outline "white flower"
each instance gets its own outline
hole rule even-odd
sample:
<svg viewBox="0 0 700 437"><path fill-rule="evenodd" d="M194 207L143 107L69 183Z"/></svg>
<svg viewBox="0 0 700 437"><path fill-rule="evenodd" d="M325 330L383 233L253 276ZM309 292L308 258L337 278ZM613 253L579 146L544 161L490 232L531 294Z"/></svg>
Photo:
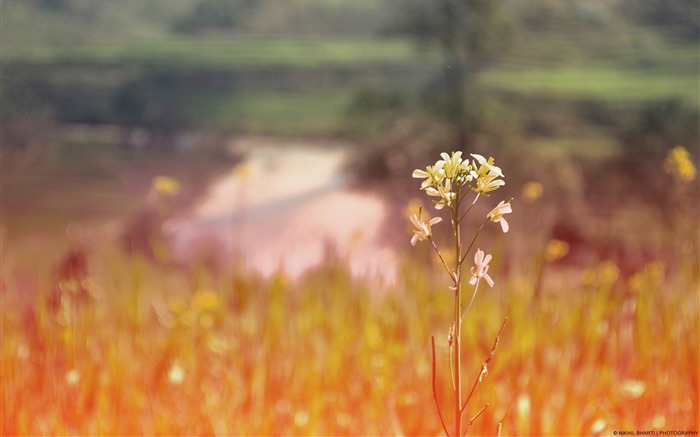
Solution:
<svg viewBox="0 0 700 437"><path fill-rule="evenodd" d="M494 165L494 161L492 157L487 160L482 156L477 154L471 154L475 159L473 168L470 172L470 176L476 181L476 187L474 190L479 194L487 193L495 190L506 184L504 181L496 178L503 177L504 176L500 168Z"/></svg>
<svg viewBox="0 0 700 437"><path fill-rule="evenodd" d="M445 177L445 170L443 169L444 163L443 161L439 161L433 166L427 166L425 171L418 169L414 170L412 174L412 178L425 178L426 180L422 182L421 189L425 189L432 186L440 184Z"/></svg>
<svg viewBox="0 0 700 437"><path fill-rule="evenodd" d="M457 177L462 169L462 160L461 156L462 154L461 150L456 152L452 152L451 158L447 153L441 153L442 160L438 161L438 163L442 163L444 168L445 174L448 178L453 178Z"/></svg>
<svg viewBox="0 0 700 437"><path fill-rule="evenodd" d="M418 241L423 241L428 239L432 236L432 231L431 227L436 224L443 220L439 217L433 218L427 222L424 221L414 214L410 218L411 221L416 228L413 230L414 234L411 240L411 243L414 247Z"/></svg>
<svg viewBox="0 0 700 437"><path fill-rule="evenodd" d="M496 176L488 175L484 175L476 178L477 185L475 191L480 194L484 194L493 191L497 189L501 186L505 185L505 181L500 179L496 179L495 180Z"/></svg>
<svg viewBox="0 0 700 437"><path fill-rule="evenodd" d="M437 185L437 188L433 187L430 187L425 190L427 195L435 197L440 197L441 199L435 203L435 209L441 210L445 205L450 206L452 201L456 196L456 193L451 191L452 184L450 179L445 179L443 184Z"/></svg>
<svg viewBox="0 0 700 437"><path fill-rule="evenodd" d="M469 284L474 285L483 277L492 288L494 284L492 278L488 274L489 265L488 265L492 258L491 254L485 255L483 251L478 248L474 258L475 266L471 268L472 276L469 281Z"/></svg>
<svg viewBox="0 0 700 437"><path fill-rule="evenodd" d="M510 202L501 201L487 216L488 219L494 222L500 222L500 224L504 233L507 233L509 229L509 225L503 216L505 214L512 213L512 210Z"/></svg>
<svg viewBox="0 0 700 437"><path fill-rule="evenodd" d="M481 155L477 154L471 154L471 156L475 158L474 167L476 169L476 175L474 175L475 179L478 175L489 173L499 177L504 177L502 170L498 167L494 165L494 160L491 156L488 160Z"/></svg>

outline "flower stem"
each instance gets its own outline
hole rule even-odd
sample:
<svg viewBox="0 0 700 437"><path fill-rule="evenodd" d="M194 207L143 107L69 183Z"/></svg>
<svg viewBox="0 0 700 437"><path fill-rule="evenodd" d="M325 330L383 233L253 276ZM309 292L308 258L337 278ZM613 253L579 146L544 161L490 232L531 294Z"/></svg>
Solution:
<svg viewBox="0 0 700 437"><path fill-rule="evenodd" d="M436 371L435 348L435 344L434 337L431 337L432 351L432 383L434 400L436 405L439 417L444 431L447 437L449 437L449 433L445 424L440 407L439 401L437 396L436 379Z"/></svg>
<svg viewBox="0 0 700 437"><path fill-rule="evenodd" d="M486 369L491 360L492 360L498 346L499 341L502 333L508 320L506 317L496 337L492 348L489 354L485 360L482 365L482 372ZM480 373L477 377L468 396L466 400L461 408L463 410L465 409L469 401L472 397L478 385L483 379L483 374L484 373Z"/></svg>
<svg viewBox="0 0 700 437"><path fill-rule="evenodd" d="M461 368L461 355L460 351L461 339L461 264L462 252L460 223L459 204L460 194L458 189L456 195L457 200L454 205L453 211L453 222L455 234L455 266L454 279L455 283L454 334L454 349L453 370L455 382L455 404L454 408L455 414L455 427L454 436L462 436L462 418Z"/></svg>
<svg viewBox="0 0 700 437"><path fill-rule="evenodd" d="M452 271L449 268L437 246L435 242L430 235L429 239L433 246L442 264L452 279L453 277Z"/></svg>
<svg viewBox="0 0 700 437"><path fill-rule="evenodd" d="M477 295L478 288L480 281L481 280L477 279L472 297L466 309L462 314L460 320L460 322L467 313L471 307L475 299L476 293Z"/></svg>
<svg viewBox="0 0 700 437"><path fill-rule="evenodd" d="M463 263L474 244L478 236L485 225L488 221L488 217L481 225L475 234L463 256L459 261L458 266L458 268L461 268L462 263Z"/></svg>
<svg viewBox="0 0 700 437"><path fill-rule="evenodd" d="M466 210L459 218L460 221L466 216L475 204L476 202L476 197L474 201L471 204ZM478 194L477 197L478 199ZM466 194L465 195L466 197ZM463 197L464 199L464 196Z"/></svg>

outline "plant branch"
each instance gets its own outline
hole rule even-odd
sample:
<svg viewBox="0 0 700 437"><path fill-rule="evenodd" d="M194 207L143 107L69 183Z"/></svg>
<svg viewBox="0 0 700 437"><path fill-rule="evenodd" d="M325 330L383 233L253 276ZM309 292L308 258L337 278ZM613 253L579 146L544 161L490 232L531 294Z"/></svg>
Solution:
<svg viewBox="0 0 700 437"><path fill-rule="evenodd" d="M446 261L445 261L431 235L430 237L429 235L429 239L433 246L442 264L447 272L453 280L454 282L454 277L452 272L447 265Z"/></svg>
<svg viewBox="0 0 700 437"><path fill-rule="evenodd" d="M436 385L436 368L435 347L434 336L431 337L432 349L432 379L433 395L442 427L447 437L450 437L442 415L438 399Z"/></svg>
<svg viewBox="0 0 700 437"><path fill-rule="evenodd" d="M454 323L450 331L448 339L449 341L449 353L450 373L453 390L454 392L456 389L455 381L454 377L453 356L453 351L452 346L453 348L454 332Z"/></svg>
<svg viewBox="0 0 700 437"><path fill-rule="evenodd" d="M506 317L495 339L494 344L489 354L486 359L483 363L481 369L482 369L476 379L468 396L466 400L462 406L462 410L464 410L474 393L477 386L483 378L485 372L487 372L487 367L489 363L492 359L496 351L499 341L501 335L503 331L508 320Z"/></svg>
<svg viewBox="0 0 700 437"><path fill-rule="evenodd" d="M473 207L475 204L476 198L475 201L471 203L471 204L463 214L459 217L459 221L461 222L461 221ZM466 194L470 193L469 192L468 190L467 192L463 197L466 197Z"/></svg>
<svg viewBox="0 0 700 437"><path fill-rule="evenodd" d="M469 310L471 307L475 299L476 293L477 295L478 288L480 281L481 280L477 279L472 297L466 309L462 314L461 319L460 317L460 322Z"/></svg>
<svg viewBox="0 0 700 437"><path fill-rule="evenodd" d="M468 254L472 248L478 236L485 225L488 221L488 216L487 219L484 221L475 234L467 249L464 253L464 255L459 261L459 262L458 266L462 267L461 266Z"/></svg>
<svg viewBox="0 0 700 437"><path fill-rule="evenodd" d="M465 431L464 436L467 436L470 429L473 423L486 409L489 405L488 403L487 403L476 414L476 415L471 418L466 427Z"/></svg>

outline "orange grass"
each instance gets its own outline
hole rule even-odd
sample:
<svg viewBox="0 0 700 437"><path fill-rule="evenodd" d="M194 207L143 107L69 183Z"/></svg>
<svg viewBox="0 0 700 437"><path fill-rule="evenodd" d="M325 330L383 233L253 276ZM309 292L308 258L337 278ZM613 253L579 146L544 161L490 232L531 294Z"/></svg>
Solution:
<svg viewBox="0 0 700 437"><path fill-rule="evenodd" d="M268 280L243 271L220 276L194 267L186 273L161 268L104 248L89 255L87 274L65 279L37 278L38 299L27 299L28 287L7 274L2 297L2 434L7 435L159 435L163 434L346 435L436 435L442 433L432 397L430 337L436 335L438 397L447 405L451 395L446 344L451 297L444 293L439 272L406 262L401 281L381 295L368 283L351 277L341 260L331 261L296 281L287 280L282 273ZM534 301L529 281L502 277L495 288L480 294L463 328L463 371L468 381L476 377L504 317L510 317L486 379L480 384L465 416L472 416L487 403L491 404L472 426L470 435L495 435L502 421L504 435L585 435L630 429L697 429L698 420L698 289L693 277L666 273L661 263L653 263L626 281L595 267L581 279L573 274L566 289L546 290ZM78 286L70 280L79 281L87 294L78 300Z"/></svg>

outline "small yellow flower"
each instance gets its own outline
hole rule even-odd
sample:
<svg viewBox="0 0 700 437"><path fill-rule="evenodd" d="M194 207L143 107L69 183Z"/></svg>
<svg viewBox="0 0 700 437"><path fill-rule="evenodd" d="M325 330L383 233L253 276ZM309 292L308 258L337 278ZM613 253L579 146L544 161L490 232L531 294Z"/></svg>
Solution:
<svg viewBox="0 0 700 437"><path fill-rule="evenodd" d="M173 196L177 195L180 191L181 187L179 181L171 177L163 176L158 176L153 179L152 184L153 189L160 194L166 196Z"/></svg>
<svg viewBox="0 0 700 437"><path fill-rule="evenodd" d="M653 261L644 266L641 270L635 273L628 281L629 287L636 291L640 291L647 287L659 287L663 281L664 273L664 265L659 261Z"/></svg>
<svg viewBox="0 0 700 437"><path fill-rule="evenodd" d="M667 154L664 166L665 171L670 174L675 178L684 182L692 182L696 176L696 168L691 156L687 149L684 147L679 145L670 150Z"/></svg>
<svg viewBox="0 0 700 437"><path fill-rule="evenodd" d="M507 233L509 229L509 225L503 216L505 214L512 213L511 203L502 201L487 215L488 219L494 222L499 222L501 226L504 233Z"/></svg>
<svg viewBox="0 0 700 437"><path fill-rule="evenodd" d="M602 262L599 266L599 273L601 282L605 284L611 285L615 283L618 279L620 275L620 271L615 261L609 260Z"/></svg>
<svg viewBox="0 0 700 437"><path fill-rule="evenodd" d="M218 310L220 305L220 300L218 294L212 291L206 290L198 290L195 294L192 299L192 308L202 312L214 312Z"/></svg>
<svg viewBox="0 0 700 437"><path fill-rule="evenodd" d="M168 302L168 306L171 312L175 314L181 314L185 312L188 308L188 304L185 300L180 297L172 297Z"/></svg>
<svg viewBox="0 0 700 437"><path fill-rule="evenodd" d="M543 191L543 187L540 183L535 181L532 181L525 184L522 189L523 198L526 203L531 203L538 199L542 196Z"/></svg>
<svg viewBox="0 0 700 437"><path fill-rule="evenodd" d="M568 243L562 240L552 239L547 244L545 250L545 259L548 261L555 261L560 259L564 257L569 253L570 247Z"/></svg>

